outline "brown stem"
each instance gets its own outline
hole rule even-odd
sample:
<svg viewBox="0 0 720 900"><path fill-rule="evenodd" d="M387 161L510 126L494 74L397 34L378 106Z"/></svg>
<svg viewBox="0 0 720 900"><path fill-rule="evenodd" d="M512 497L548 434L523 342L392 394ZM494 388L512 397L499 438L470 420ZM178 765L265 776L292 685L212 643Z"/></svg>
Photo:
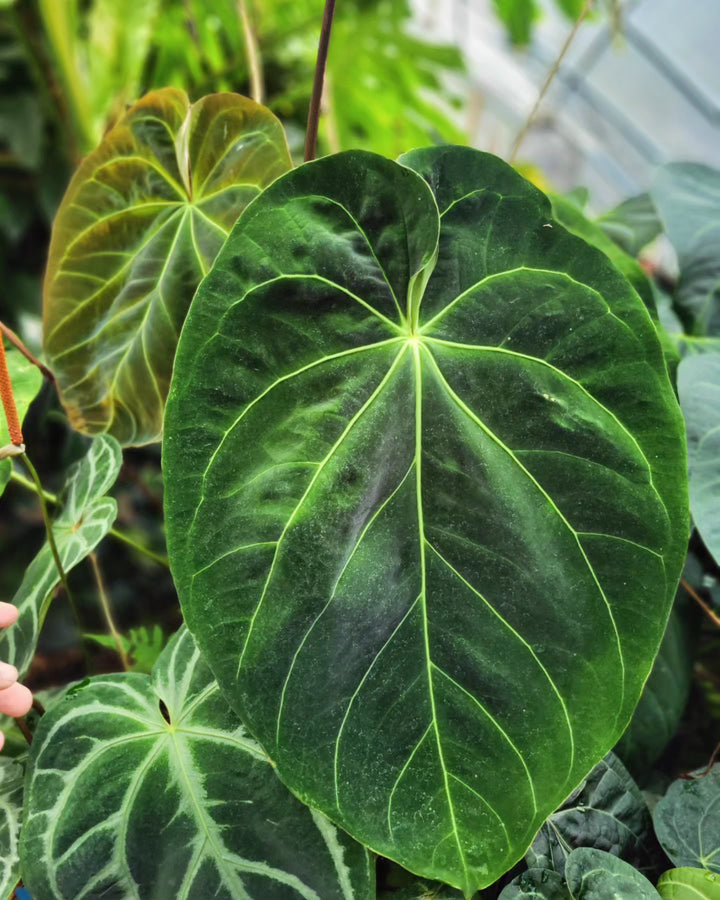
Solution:
<svg viewBox="0 0 720 900"><path fill-rule="evenodd" d="M336 0L326 0L319 42L311 102L309 111L305 145L305 153L304 158L306 162L315 159L317 146L317 137L322 95L323 91L323 85Z"/></svg>
<svg viewBox="0 0 720 900"><path fill-rule="evenodd" d="M22 447L24 442L7 363L4 344L0 337L0 394L11 442L15 447Z"/></svg>
<svg viewBox="0 0 720 900"><path fill-rule="evenodd" d="M89 557L103 612L109 631L112 637L123 668L125 672L130 671L129 661L120 635L113 618L110 603L102 574L98 562L96 554L91 551Z"/></svg>
<svg viewBox="0 0 720 900"><path fill-rule="evenodd" d="M684 589L703 610L708 617L716 626L720 627L720 618L685 579L681 579L680 584Z"/></svg>
<svg viewBox="0 0 720 900"><path fill-rule="evenodd" d="M40 370L45 378L54 384L55 378L52 372L38 359L30 352L13 330L0 321L0 332L33 364Z"/></svg>
<svg viewBox="0 0 720 900"><path fill-rule="evenodd" d="M576 36L582 23L592 8L594 0L586 0L585 4L567 37L555 61L548 74L531 111L517 135L513 143L508 159L512 164L522 142L535 121L537 114L550 86L556 75L565 56Z"/></svg>
<svg viewBox="0 0 720 900"><path fill-rule="evenodd" d="M33 695L32 707L39 716L44 715L46 711L44 705Z"/></svg>
<svg viewBox="0 0 720 900"><path fill-rule="evenodd" d="M24 718L15 718L15 723L25 739L28 745L32 744L33 737L31 732Z"/></svg>

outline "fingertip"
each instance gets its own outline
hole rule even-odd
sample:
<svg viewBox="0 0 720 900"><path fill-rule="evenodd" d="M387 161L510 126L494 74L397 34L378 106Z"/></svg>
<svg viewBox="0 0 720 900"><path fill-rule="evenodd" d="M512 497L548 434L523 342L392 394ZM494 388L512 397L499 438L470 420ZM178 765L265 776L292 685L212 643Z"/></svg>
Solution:
<svg viewBox="0 0 720 900"><path fill-rule="evenodd" d="M12 604L0 600L0 627L7 627L13 624L17 620L19 613L18 608Z"/></svg>
<svg viewBox="0 0 720 900"><path fill-rule="evenodd" d="M0 750L1 752L3 748L5 743L5 737L3 732L0 732Z"/></svg>
<svg viewBox="0 0 720 900"><path fill-rule="evenodd" d="M16 718L24 716L28 713L32 706L32 694L29 689L25 686L16 682L9 687L0 691L0 713Z"/></svg>

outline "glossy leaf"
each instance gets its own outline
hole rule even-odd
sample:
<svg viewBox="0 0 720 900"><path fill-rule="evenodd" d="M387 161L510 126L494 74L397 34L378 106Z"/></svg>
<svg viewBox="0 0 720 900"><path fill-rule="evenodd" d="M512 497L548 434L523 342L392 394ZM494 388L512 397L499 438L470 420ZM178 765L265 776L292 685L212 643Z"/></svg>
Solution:
<svg viewBox="0 0 720 900"><path fill-rule="evenodd" d="M676 780L655 808L653 818L656 834L666 854L677 867L700 867L720 874L720 829L717 824L720 819L720 764L715 764L708 773L695 772L692 778Z"/></svg>
<svg viewBox="0 0 720 900"><path fill-rule="evenodd" d="M86 455L68 471L62 498L62 507L52 526L59 557L65 571L69 571L86 557L108 533L117 515L116 500L105 495L115 482L121 465L121 451L116 441L109 436L101 436L93 440ZM50 547L47 540L27 568L21 584L11 602L19 608L19 618L11 629L0 631L0 658L15 665L22 676L27 670L34 654L40 630L60 579Z"/></svg>
<svg viewBox="0 0 720 900"><path fill-rule="evenodd" d="M31 403L37 394L42 383L42 375L36 366L31 363L15 349L6 349L7 364L19 419L21 424ZM12 470L12 459L0 459L0 497L10 479ZM10 437L4 413L0 405L0 448L10 443Z"/></svg>
<svg viewBox="0 0 720 900"><path fill-rule="evenodd" d="M669 239L677 253L680 271L676 294L676 304L689 333L696 335L720 335L720 171L698 163L672 163L659 169L653 181L651 196Z"/></svg>
<svg viewBox="0 0 720 900"><path fill-rule="evenodd" d="M21 846L23 877L32 896L46 900L88 900L97 896L128 900L269 900L373 900L374 875L369 854L320 815L297 802L280 783L259 746L248 737L223 698L185 628L165 649L151 677L139 674L98 675L80 684L42 718L32 745Z"/></svg>
<svg viewBox="0 0 720 900"><path fill-rule="evenodd" d="M530 868L518 876L500 892L498 900L520 900L527 897L539 900L570 900L570 895L562 875L555 871L545 868Z"/></svg>
<svg viewBox="0 0 720 900"><path fill-rule="evenodd" d="M55 220L44 290L45 351L73 427L92 434L110 432L123 444L140 444L159 439L177 338L197 284L210 267L239 213L265 186L291 166L282 126L268 110L237 94L214 94L191 105L183 92L168 88L147 95L128 111L75 173Z"/></svg>
<svg viewBox="0 0 720 900"><path fill-rule="evenodd" d="M691 513L696 527L706 546L717 562L720 563L720 353L707 353L683 359L678 371L678 391L687 429L690 501Z"/></svg>
<svg viewBox="0 0 720 900"><path fill-rule="evenodd" d="M22 818L23 790L24 775L22 767L12 759L0 759L0 896L4 900L10 896L20 877L19 855L18 851L19 835Z"/></svg>
<svg viewBox="0 0 720 900"><path fill-rule="evenodd" d="M658 892L664 900L720 900L720 875L695 868L682 867L670 870L664 873L659 880L657 887Z"/></svg>
<svg viewBox="0 0 720 900"><path fill-rule="evenodd" d="M632 712L660 641L684 555L687 533L682 425L652 323L636 293L603 255L550 221L548 200L500 159L469 149L447 148L410 153L400 164L355 151L305 165L279 180L247 209L198 293L181 338L166 422L164 461L170 558L186 618L226 693L297 796L319 808L364 843L421 876L447 882L469 893L492 882L523 855L539 827L620 736Z"/></svg>
<svg viewBox="0 0 720 900"><path fill-rule="evenodd" d="M651 673L629 725L614 751L637 778L647 773L675 734L686 706L692 681L696 630L686 613L676 602Z"/></svg>
<svg viewBox="0 0 720 900"><path fill-rule="evenodd" d="M639 872L628 863L604 851L595 849L579 848L571 853L567 860L566 877L572 900L658 900L659 896L652 884Z"/></svg>
<svg viewBox="0 0 720 900"><path fill-rule="evenodd" d="M626 859L635 859L652 827L650 813L641 792L618 758L610 752L593 770L563 806L550 817L537 834L526 857L528 866L540 869L551 869L563 875L569 852L578 847L596 848Z"/></svg>

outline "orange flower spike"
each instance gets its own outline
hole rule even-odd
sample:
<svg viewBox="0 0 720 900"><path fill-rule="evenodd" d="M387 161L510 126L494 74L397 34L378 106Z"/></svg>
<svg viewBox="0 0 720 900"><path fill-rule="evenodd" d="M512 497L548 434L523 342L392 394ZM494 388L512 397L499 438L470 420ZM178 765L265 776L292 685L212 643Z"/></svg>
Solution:
<svg viewBox="0 0 720 900"><path fill-rule="evenodd" d="M2 401L11 441L16 448L24 447L24 441L13 393L7 362L4 345L0 339L0 397Z"/></svg>

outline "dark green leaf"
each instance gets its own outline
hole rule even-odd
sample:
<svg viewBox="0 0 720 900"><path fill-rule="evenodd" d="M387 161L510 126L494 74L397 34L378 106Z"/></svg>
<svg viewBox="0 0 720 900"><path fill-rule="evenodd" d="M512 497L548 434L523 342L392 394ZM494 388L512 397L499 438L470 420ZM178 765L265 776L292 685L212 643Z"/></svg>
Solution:
<svg viewBox="0 0 720 900"><path fill-rule="evenodd" d="M122 444L140 444L159 439L177 338L197 284L210 267L239 213L262 188L292 165L281 125L267 109L235 94L213 94L191 105L183 92L170 88L149 94L129 110L76 172L55 219L44 292L45 350L73 427L91 433L111 432Z"/></svg>
<svg viewBox="0 0 720 900"><path fill-rule="evenodd" d="M650 882L628 863L604 851L595 849L579 848L569 855L566 867L566 879L573 900L659 900L659 895Z"/></svg>
<svg viewBox="0 0 720 900"><path fill-rule="evenodd" d="M371 847L421 876L447 882L469 893L492 882L523 855L540 825L618 739L631 715L660 642L687 545L684 431L651 320L634 290L599 252L551 222L548 200L500 159L467 148L415 151L400 164L355 151L311 163L278 180L247 209L199 292L182 336L167 416L164 456L170 558L187 620L226 692L293 790Z"/></svg>
<svg viewBox="0 0 720 900"><path fill-rule="evenodd" d="M720 782L720 763L714 765L707 774L694 773L695 777L675 780L653 812L653 818L656 834L664 850L673 863L679 867L697 867L720 873Z"/></svg>
<svg viewBox="0 0 720 900"><path fill-rule="evenodd" d="M657 237L662 230L662 225L650 195L645 193L624 201L618 206L600 216L596 221L606 235L631 256L636 257L644 247Z"/></svg>
<svg viewBox="0 0 720 900"><path fill-rule="evenodd" d="M720 565L720 353L707 353L698 356L688 357L683 360L678 371L678 391L687 429L690 499L691 512L696 527L706 546Z"/></svg>
<svg viewBox="0 0 720 900"><path fill-rule="evenodd" d="M510 884L505 887L499 896L498 900L521 900L526 897L542 900L570 900L570 895L563 878L559 873L546 868L530 868L515 878Z"/></svg>
<svg viewBox="0 0 720 900"><path fill-rule="evenodd" d="M673 163L659 169L653 181L651 195L667 234L677 253L680 271L675 300L679 312L689 333L695 335L720 335L720 170L696 163Z"/></svg>
<svg viewBox="0 0 720 900"><path fill-rule="evenodd" d="M187 631L183 629L162 654L152 678L135 673L92 677L44 715L33 739L21 844L22 872L27 889L39 900L81 900L110 897L125 900L302 900L372 900L374 876L369 855L319 814L301 805L280 783L259 746L249 739L222 697Z"/></svg>
<svg viewBox="0 0 720 900"><path fill-rule="evenodd" d="M24 772L21 766L12 759L0 759L0 896L4 900L11 895L20 878L20 863L18 849L19 836L22 817L23 791Z"/></svg>
<svg viewBox="0 0 720 900"><path fill-rule="evenodd" d="M675 733L686 705L692 680L695 643L695 629L685 613L676 603L671 614L661 646L640 700L627 729L614 751L636 777L646 774L661 754Z"/></svg>
<svg viewBox="0 0 720 900"><path fill-rule="evenodd" d="M37 394L42 383L42 376L38 368L15 349L10 349L6 351L7 366L19 419L21 424L31 403ZM0 497L11 477L12 467L12 459L0 459ZM10 437L4 412L0 406L0 448L10 444Z"/></svg>
<svg viewBox="0 0 720 900"><path fill-rule="evenodd" d="M85 558L108 533L117 515L116 500L105 495L117 478L122 459L120 447L112 437L105 435L93 440L87 454L68 471L62 498L62 508L52 525L59 557L66 573ZM22 583L11 602L19 608L19 618L11 629L0 631L0 658L14 664L23 676L32 661L40 630L60 579L50 546L47 540L26 570Z"/></svg>
<svg viewBox="0 0 720 900"><path fill-rule="evenodd" d="M548 819L537 834L526 857L528 866L540 869L551 869L563 875L569 852L579 847L597 848L626 859L635 859L651 829L650 813L641 792L618 758L610 752L593 770L563 806Z"/></svg>
<svg viewBox="0 0 720 900"><path fill-rule="evenodd" d="M707 871L703 871L696 868L677 868L665 872L661 877L657 886L658 892L664 900L720 900L720 875Z"/></svg>

